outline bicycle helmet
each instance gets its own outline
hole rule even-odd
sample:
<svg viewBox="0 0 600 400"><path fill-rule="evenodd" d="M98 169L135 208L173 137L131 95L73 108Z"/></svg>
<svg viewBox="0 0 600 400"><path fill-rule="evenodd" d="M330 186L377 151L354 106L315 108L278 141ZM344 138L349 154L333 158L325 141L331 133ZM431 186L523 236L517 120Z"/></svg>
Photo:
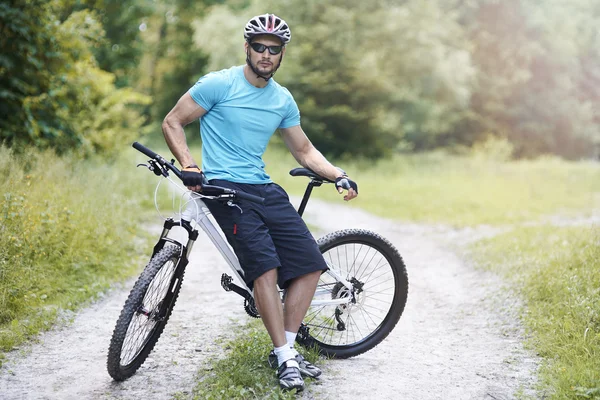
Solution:
<svg viewBox="0 0 600 400"><path fill-rule="evenodd" d="M267 14L256 16L249 20L244 29L244 37L246 41L250 42L254 36L267 34L268 35L272 35L277 37L281 40L283 45L285 45L291 41L291 32L289 27L285 21L276 15L267 13Z"/></svg>

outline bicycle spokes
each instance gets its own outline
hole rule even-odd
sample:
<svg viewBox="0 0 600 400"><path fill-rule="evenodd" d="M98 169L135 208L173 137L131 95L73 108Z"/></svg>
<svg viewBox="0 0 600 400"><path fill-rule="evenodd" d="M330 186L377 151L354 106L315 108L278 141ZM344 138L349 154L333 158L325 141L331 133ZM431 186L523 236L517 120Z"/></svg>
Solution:
<svg viewBox="0 0 600 400"><path fill-rule="evenodd" d="M128 365L137 357L144 347L155 328L158 322L161 322L167 311L165 305L168 305L165 301L171 287L177 283L172 277L175 271L176 265L176 259L171 259L161 268L153 279L148 288L141 304L137 309L131 321L126 334L121 355L121 360L120 364L124 366Z"/></svg>
<svg viewBox="0 0 600 400"><path fill-rule="evenodd" d="M342 277L353 286L351 290L340 282L336 282L332 276L327 274L322 275L317 288L320 298L327 297L332 300L339 299L347 300L341 304L331 305L326 304L311 308L305 318L305 324L309 327L311 336L318 341L337 346L343 346L362 341L378 328L382 324L392 305L395 292L394 275L389 262L383 254L373 247L365 243L346 243L334 247L323 253L324 257L330 268L335 269L338 275Z"/></svg>

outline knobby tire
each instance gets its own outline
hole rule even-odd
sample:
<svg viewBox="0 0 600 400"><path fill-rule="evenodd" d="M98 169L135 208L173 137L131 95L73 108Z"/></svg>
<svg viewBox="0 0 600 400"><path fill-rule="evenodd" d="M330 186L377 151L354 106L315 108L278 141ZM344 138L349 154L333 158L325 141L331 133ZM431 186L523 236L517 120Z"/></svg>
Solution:
<svg viewBox="0 0 600 400"><path fill-rule="evenodd" d="M181 246L168 245L154 255L134 285L124 306L114 329L108 353L107 368L110 375L115 381L122 381L132 376L144 362L156 344L170 316L180 291L184 270L176 271L181 257ZM130 343L135 337L138 329L143 329L145 325L149 328L149 332L143 336L141 345L133 348L134 356L126 354ZM164 300L170 290L172 294L169 304L165 304ZM163 316L159 319L153 319L153 315ZM179 276L175 278L173 274L177 272ZM144 300L152 304L144 304ZM150 305L152 309L147 309Z"/></svg>
<svg viewBox="0 0 600 400"><path fill-rule="evenodd" d="M387 240L375 233L366 230L350 229L335 232L325 236L317 242L326 261L347 280L354 279L357 285L363 285L361 291L356 296L357 301L346 306L318 306L310 308L304 320L304 324L308 329L308 337L299 335L298 340L303 345L317 347L320 353L332 358L346 358L356 356L372 349L388 336L398 322L404 310L408 293L408 279L405 264L397 249ZM329 299L350 296L341 284L323 274L317 289L327 292L323 295ZM343 326L340 330L340 321Z"/></svg>

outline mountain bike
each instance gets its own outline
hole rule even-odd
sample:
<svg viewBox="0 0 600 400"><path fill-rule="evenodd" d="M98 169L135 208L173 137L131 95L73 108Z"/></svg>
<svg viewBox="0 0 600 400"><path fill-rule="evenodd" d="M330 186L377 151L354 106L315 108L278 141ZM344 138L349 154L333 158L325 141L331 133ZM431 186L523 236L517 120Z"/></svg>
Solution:
<svg viewBox="0 0 600 400"><path fill-rule="evenodd" d="M321 276L310 307L298 333L297 342L303 346L316 347L321 354L334 358L347 358L361 354L375 347L394 329L402 314L407 300L408 282L406 268L398 250L388 241L374 232L361 229L347 229L330 233L317 241L328 268ZM107 358L107 369L113 379L119 381L129 378L138 370L154 347L166 326L180 291L192 248L199 236L199 228L205 232L230 267L232 276L223 272L220 283L224 290L238 294L243 298L245 311L252 317L260 317L251 291L244 282L244 273L238 260L220 230L209 218L210 212L202 199L221 201L232 207L239 207L239 200L263 202L262 198L246 193L205 183L200 194L181 189L188 196L178 218L166 218L159 238L153 250L150 260L135 283L123 307L112 335ZM156 175L170 180L170 173L181 179L181 171L174 166L175 160L168 161L158 154L135 141L133 147L150 158L144 166ZM333 182L305 168L296 168L290 171L291 175L310 179L297 212L302 215L314 187ZM185 240L177 240L169 234L174 227L180 227L188 234ZM285 297L285 290L280 290L282 301Z"/></svg>

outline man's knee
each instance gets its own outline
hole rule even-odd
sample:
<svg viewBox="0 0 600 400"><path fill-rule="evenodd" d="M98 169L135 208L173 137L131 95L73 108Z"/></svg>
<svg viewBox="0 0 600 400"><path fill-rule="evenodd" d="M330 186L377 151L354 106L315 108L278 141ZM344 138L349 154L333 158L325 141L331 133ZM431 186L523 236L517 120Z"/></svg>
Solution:
<svg viewBox="0 0 600 400"><path fill-rule="evenodd" d="M263 287L271 287L276 285L277 283L278 276L277 272L277 268L274 268L267 271L254 280L254 285L255 289Z"/></svg>
<svg viewBox="0 0 600 400"><path fill-rule="evenodd" d="M304 280L309 281L318 280L321 275L323 271L319 270L315 271L313 271L300 276L295 279L300 280Z"/></svg>

